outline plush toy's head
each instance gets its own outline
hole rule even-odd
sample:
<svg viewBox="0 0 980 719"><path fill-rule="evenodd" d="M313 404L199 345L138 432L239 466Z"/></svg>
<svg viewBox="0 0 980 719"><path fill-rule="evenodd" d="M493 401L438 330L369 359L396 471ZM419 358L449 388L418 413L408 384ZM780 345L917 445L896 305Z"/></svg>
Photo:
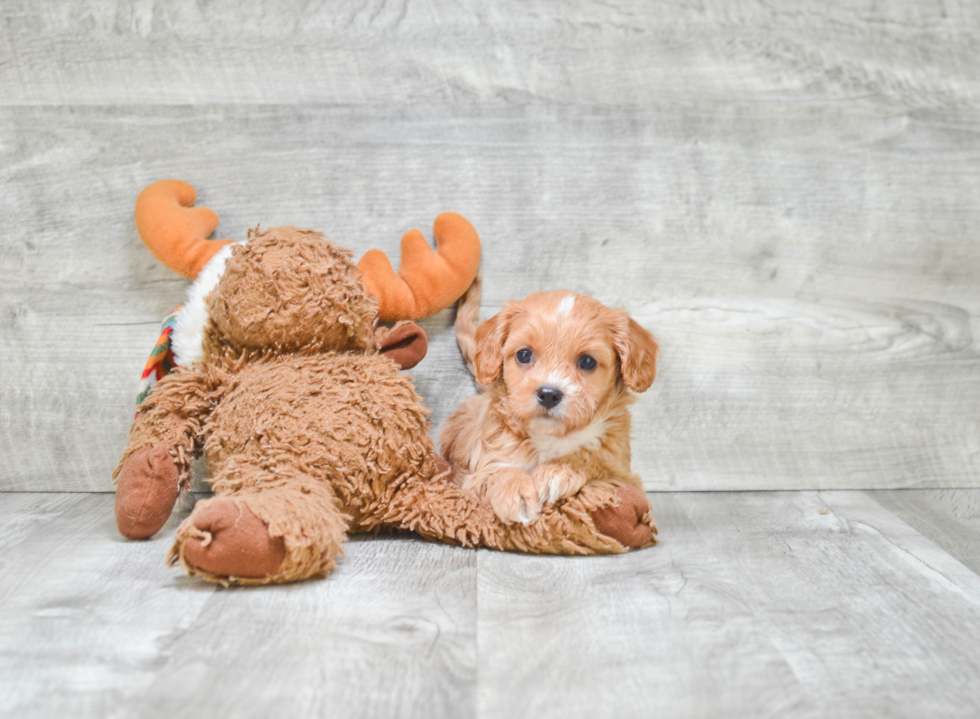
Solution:
<svg viewBox="0 0 980 719"><path fill-rule="evenodd" d="M358 266L352 262L352 252L328 241L319 233L287 226L250 231L247 243L205 239L217 225L218 217L206 208L191 207L197 195L191 185L173 179L148 186L137 200L136 225L145 243L166 266L196 280L173 328L172 343L177 365L189 365L203 356L230 349L283 352L370 351L408 343L425 335L419 328L377 328L378 320L393 321L423 318L452 304L472 282L479 264L480 240L470 224L459 215L441 214L433 227L438 249L434 254L421 234L414 230L403 237L401 270L397 276L385 256L375 249L366 253Z"/></svg>
<svg viewBox="0 0 980 719"><path fill-rule="evenodd" d="M367 350L373 347L378 313L376 301L366 295L350 252L324 239L320 233L288 227L277 227L263 232L251 231L247 244L234 247L218 283L206 298L206 305L218 340L235 349L273 349L281 352Z"/></svg>

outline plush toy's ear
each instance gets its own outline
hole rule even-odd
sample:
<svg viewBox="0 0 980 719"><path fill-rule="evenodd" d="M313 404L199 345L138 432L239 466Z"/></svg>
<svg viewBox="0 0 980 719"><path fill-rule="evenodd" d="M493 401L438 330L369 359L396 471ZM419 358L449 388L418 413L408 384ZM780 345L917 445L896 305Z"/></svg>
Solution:
<svg viewBox="0 0 980 719"><path fill-rule="evenodd" d="M187 278L194 279L213 256L233 240L206 240L218 225L218 216L208 208L202 207L195 208L196 192L192 186L179 180L164 180L149 185L138 196L135 209L135 220L138 231L144 243L159 261L170 269Z"/></svg>
<svg viewBox="0 0 980 719"><path fill-rule="evenodd" d="M385 332L380 338L380 343L379 353L391 358L402 369L409 369L417 365L424 357L427 351L427 335L421 327L413 322L399 322L390 330Z"/></svg>
<svg viewBox="0 0 980 719"><path fill-rule="evenodd" d="M471 224L459 214L443 213L436 218L433 228L437 249L434 253L419 230L412 230L403 236L401 244L401 259L399 271L395 273L388 258L380 250L368 250L358 264L367 294L377 298L379 305L379 320L394 321L404 319L418 320L431 315L453 304L471 284L478 270L481 249L479 237Z"/></svg>
<svg viewBox="0 0 980 719"><path fill-rule="evenodd" d="M480 384L487 385L495 381L502 371L503 361L503 349L514 313L513 309L505 305L501 312L480 324L475 334L475 351L473 364L476 372L476 379Z"/></svg>
<svg viewBox="0 0 980 719"><path fill-rule="evenodd" d="M628 387L637 392L645 392L652 384L656 376L659 347L654 337L625 313L619 309L614 331L614 345L619 355L623 379Z"/></svg>

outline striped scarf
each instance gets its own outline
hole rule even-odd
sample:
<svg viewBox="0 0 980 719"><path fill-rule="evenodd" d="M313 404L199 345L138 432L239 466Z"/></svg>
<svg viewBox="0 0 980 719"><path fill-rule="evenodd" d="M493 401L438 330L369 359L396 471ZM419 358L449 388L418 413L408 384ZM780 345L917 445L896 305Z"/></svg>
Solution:
<svg viewBox="0 0 980 719"><path fill-rule="evenodd" d="M143 370L139 386L139 391L136 402L138 415L138 408L145 401L153 386L162 378L173 371L175 364L174 356L171 346L170 336L176 323L177 315L183 304L171 312L163 322L160 335Z"/></svg>

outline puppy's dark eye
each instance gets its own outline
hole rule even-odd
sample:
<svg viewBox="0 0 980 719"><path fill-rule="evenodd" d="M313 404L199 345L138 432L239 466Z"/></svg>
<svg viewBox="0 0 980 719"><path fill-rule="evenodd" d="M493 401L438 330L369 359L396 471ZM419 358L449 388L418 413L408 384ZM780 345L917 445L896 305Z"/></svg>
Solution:
<svg viewBox="0 0 980 719"><path fill-rule="evenodd" d="M577 364L579 368L585 371L591 371L595 369L597 365L596 359L589 355L585 354L579 357Z"/></svg>
<svg viewBox="0 0 980 719"><path fill-rule="evenodd" d="M533 354L531 350L527 349L522 349L517 352L515 356L518 363L523 364L527 364L531 361Z"/></svg>

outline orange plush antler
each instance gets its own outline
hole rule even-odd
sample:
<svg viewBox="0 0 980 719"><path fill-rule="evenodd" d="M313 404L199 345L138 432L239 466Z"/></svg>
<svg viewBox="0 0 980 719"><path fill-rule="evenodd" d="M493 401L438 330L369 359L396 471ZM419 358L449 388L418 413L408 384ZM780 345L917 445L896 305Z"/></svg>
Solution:
<svg viewBox="0 0 980 719"><path fill-rule="evenodd" d="M149 185L141 192L136 201L135 220L138 231L144 243L161 263L182 276L193 279L218 251L233 240L206 240L218 225L218 216L206 207L193 208L197 193L191 185L178 180L164 180Z"/></svg>
<svg viewBox="0 0 980 719"><path fill-rule="evenodd" d="M406 319L417 320L433 314L449 306L463 294L475 278L479 265L481 248L479 237L472 225L463 216L453 213L443 213L436 218L433 228L437 249L434 253L419 230L411 230L403 236L401 244L401 259L399 271L395 273L388 258L380 250L369 250L357 264L362 273L362 281L368 293L379 300L379 319L386 321Z"/></svg>

